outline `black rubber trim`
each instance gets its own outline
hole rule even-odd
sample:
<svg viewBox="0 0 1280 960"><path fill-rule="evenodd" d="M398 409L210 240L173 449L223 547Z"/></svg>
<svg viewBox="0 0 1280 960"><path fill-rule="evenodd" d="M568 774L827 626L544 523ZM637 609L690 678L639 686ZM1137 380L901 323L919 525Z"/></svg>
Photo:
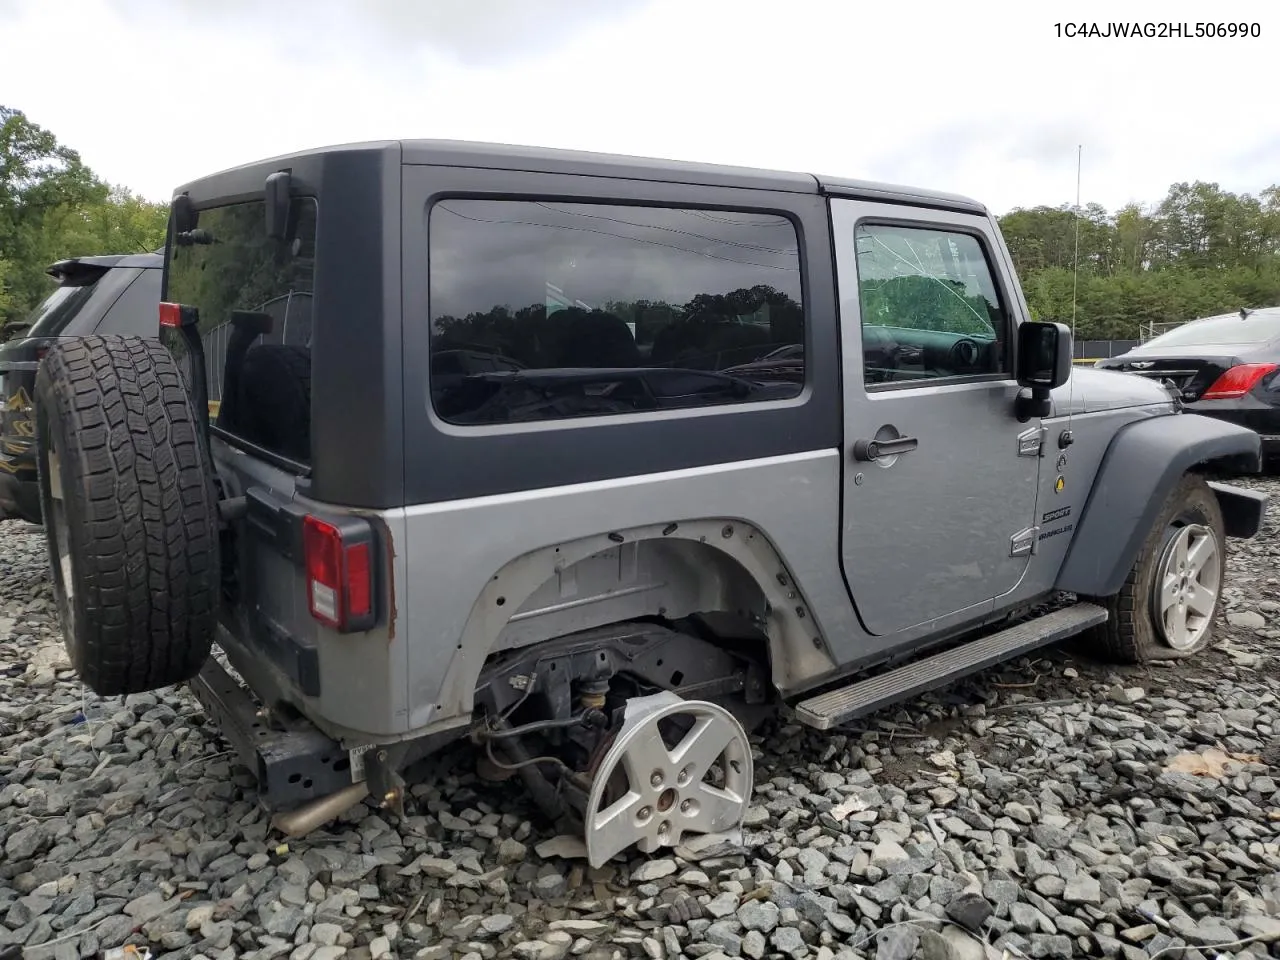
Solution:
<svg viewBox="0 0 1280 960"><path fill-rule="evenodd" d="M1269 498L1264 493L1216 481L1209 481L1208 485L1215 495L1223 515L1225 535L1231 538L1248 539L1257 535L1261 528Z"/></svg>

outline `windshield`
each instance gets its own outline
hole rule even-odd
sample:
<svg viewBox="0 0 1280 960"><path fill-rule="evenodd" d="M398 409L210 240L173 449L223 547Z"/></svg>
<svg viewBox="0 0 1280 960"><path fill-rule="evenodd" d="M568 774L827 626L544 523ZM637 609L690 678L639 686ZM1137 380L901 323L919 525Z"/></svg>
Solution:
<svg viewBox="0 0 1280 960"><path fill-rule="evenodd" d="M1143 345L1143 349L1210 344L1228 344L1232 345L1259 344L1280 338L1280 310L1251 314L1242 319L1239 313L1193 321L1153 338Z"/></svg>

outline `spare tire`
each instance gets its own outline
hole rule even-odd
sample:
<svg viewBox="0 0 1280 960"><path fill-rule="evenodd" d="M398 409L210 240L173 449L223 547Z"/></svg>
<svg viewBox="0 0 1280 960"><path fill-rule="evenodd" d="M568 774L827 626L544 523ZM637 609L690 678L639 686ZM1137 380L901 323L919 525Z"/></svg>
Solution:
<svg viewBox="0 0 1280 960"><path fill-rule="evenodd" d="M40 499L46 525L52 583L71 663L85 684L101 697L147 692L190 680L210 656L216 626L219 574L217 502L207 453L176 362L160 340L131 336L90 336L57 343L42 360L36 380L37 454Z"/></svg>

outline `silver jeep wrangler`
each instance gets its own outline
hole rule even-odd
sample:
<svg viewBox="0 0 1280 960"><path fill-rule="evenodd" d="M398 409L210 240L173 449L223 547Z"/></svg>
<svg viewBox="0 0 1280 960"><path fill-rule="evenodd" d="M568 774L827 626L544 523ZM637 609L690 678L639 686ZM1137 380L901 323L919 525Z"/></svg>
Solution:
<svg viewBox="0 0 1280 960"><path fill-rule="evenodd" d="M470 737L482 775L520 778L545 814L578 823L592 864L740 828L754 785L748 731L781 706L820 730L1074 634L1121 661L1190 657L1210 644L1228 540L1257 534L1266 499L1207 477L1259 468L1259 436L1244 428L1184 413L1160 385L1126 374L1073 368L1070 330L1031 319L994 216L962 197L834 178L467 143L391 141L315 150L215 173L176 191L166 246L161 339L101 336L56 345L41 364L37 390L40 484L55 586L73 664L90 689L112 697L188 682L239 753L282 831L299 835L368 797L403 814L406 778L449 742Z"/></svg>

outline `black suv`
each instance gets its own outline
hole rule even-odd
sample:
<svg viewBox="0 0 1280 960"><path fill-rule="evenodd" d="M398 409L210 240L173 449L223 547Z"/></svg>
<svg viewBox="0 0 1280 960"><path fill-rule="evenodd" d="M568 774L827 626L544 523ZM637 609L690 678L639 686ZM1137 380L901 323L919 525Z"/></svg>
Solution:
<svg viewBox="0 0 1280 960"><path fill-rule="evenodd" d="M0 411L0 518L17 517L36 523L41 523L34 444L35 428L32 407L38 364L50 347L57 340L95 334L128 334L157 337L163 255L155 253L70 258L55 263L46 270L59 284L25 320L8 325L4 330L11 338L0 346L0 394L4 401Z"/></svg>

